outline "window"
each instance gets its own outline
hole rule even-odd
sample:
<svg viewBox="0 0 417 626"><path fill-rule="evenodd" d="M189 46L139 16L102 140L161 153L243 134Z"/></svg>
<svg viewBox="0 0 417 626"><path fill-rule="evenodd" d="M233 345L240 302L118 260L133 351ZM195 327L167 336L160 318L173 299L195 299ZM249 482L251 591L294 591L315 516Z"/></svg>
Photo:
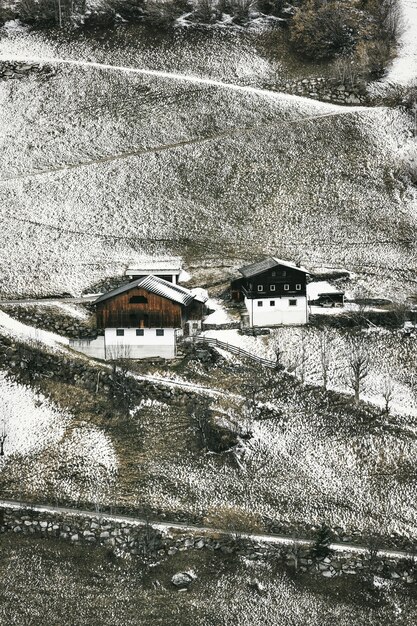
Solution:
<svg viewBox="0 0 417 626"><path fill-rule="evenodd" d="M144 329L136 329L136 336L144 336Z"/></svg>
<svg viewBox="0 0 417 626"><path fill-rule="evenodd" d="M301 290L302 286L301 284L296 284L296 290L299 291Z"/></svg>
<svg viewBox="0 0 417 626"><path fill-rule="evenodd" d="M287 291L288 291L290 287L289 284L284 284L284 290Z"/></svg>
<svg viewBox="0 0 417 626"><path fill-rule="evenodd" d="M164 336L164 329L156 329L156 336Z"/></svg>
<svg viewBox="0 0 417 626"><path fill-rule="evenodd" d="M286 270L283 270L282 272L282 276L285 277L287 273L286 274Z"/></svg>
<svg viewBox="0 0 417 626"><path fill-rule="evenodd" d="M116 336L124 336L124 329L116 329Z"/></svg>
<svg viewBox="0 0 417 626"><path fill-rule="evenodd" d="M271 284L270 286L270 290L273 291L277 290L276 289L276 285L275 284Z"/></svg>
<svg viewBox="0 0 417 626"><path fill-rule="evenodd" d="M263 301L258 301L257 304L258 307L262 307L263 305Z"/></svg>
<svg viewBox="0 0 417 626"><path fill-rule="evenodd" d="M275 301L271 300L273 301L270 301L270 306L273 307L275 306Z"/></svg>
<svg viewBox="0 0 417 626"><path fill-rule="evenodd" d="M262 292L263 290L263 285L258 285L257 289L258 289L259 292Z"/></svg>
<svg viewBox="0 0 417 626"><path fill-rule="evenodd" d="M295 299L290 299L289 302L289 306L297 306L297 300Z"/></svg>
<svg viewBox="0 0 417 626"><path fill-rule="evenodd" d="M137 295L138 296L133 296L129 299L129 303L132 304L142 303L145 304L149 301L147 299L145 296Z"/></svg>
<svg viewBox="0 0 417 626"><path fill-rule="evenodd" d="M276 271L272 271L272 276L275 277L276 275Z"/></svg>

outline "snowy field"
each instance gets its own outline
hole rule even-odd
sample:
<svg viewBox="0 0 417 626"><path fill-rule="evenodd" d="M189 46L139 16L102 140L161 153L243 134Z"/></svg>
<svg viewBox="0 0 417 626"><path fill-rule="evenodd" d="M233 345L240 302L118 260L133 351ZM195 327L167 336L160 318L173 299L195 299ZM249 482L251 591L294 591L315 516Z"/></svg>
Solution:
<svg viewBox="0 0 417 626"><path fill-rule="evenodd" d="M417 79L417 0L400 0L400 5L402 16L401 32L397 56L389 69L385 80L389 83L405 85L415 82Z"/></svg>
<svg viewBox="0 0 417 626"><path fill-rule="evenodd" d="M7 490L14 489L14 498L22 493L35 495L35 499L44 497L52 499L69 498L75 501L82 499L93 502L101 499L114 480L118 464L111 441L100 429L83 423L73 426L73 417L68 413L64 413L50 402L42 395L25 386L10 381L4 374L0 372L0 435L6 434L4 442L4 456L0 457L0 481Z"/></svg>
<svg viewBox="0 0 417 626"><path fill-rule="evenodd" d="M0 208L3 225L3 246L0 255L0 293L4 296L69 292L76 295L104 277L118 275L141 255L162 252L181 255L189 264L232 264L267 253L300 260L306 265L330 265L359 271L365 287L376 296L404 298L414 292L414 234L416 230L415 198L411 187L393 177L411 144L411 125L405 114L383 108L339 107L264 90L277 68L247 46L190 47L182 42L176 50L130 44L122 48L87 39L69 43L26 32L14 32L0 40L0 59L61 59L72 63L57 62L55 77L2 82L0 86L2 164L0 168Z"/></svg>

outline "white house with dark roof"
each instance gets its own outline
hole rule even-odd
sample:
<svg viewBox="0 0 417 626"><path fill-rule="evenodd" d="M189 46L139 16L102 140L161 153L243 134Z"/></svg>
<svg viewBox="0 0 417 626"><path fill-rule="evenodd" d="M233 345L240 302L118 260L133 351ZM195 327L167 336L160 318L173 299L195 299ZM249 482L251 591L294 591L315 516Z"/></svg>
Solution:
<svg viewBox="0 0 417 626"><path fill-rule="evenodd" d="M306 290L309 274L308 270L293 263L270 256L263 260L240 268L239 271L242 277L232 282L232 296L235 300L244 302L249 316L249 326L254 327L268 327L282 325L300 325L308 323L308 307Z"/></svg>

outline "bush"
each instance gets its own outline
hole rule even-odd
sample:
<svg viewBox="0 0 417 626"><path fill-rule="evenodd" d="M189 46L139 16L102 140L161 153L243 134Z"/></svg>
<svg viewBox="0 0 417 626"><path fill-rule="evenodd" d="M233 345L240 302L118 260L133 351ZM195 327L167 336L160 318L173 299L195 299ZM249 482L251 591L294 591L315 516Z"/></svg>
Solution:
<svg viewBox="0 0 417 626"><path fill-rule="evenodd" d="M39 23L40 24L52 24L58 22L57 6L54 0L20 0L18 7L18 12L21 20L29 24Z"/></svg>
<svg viewBox="0 0 417 626"><path fill-rule="evenodd" d="M190 8L186 0L145 0L143 20L153 26L166 27L172 25L174 21Z"/></svg>
<svg viewBox="0 0 417 626"><path fill-rule="evenodd" d="M237 507L229 506L225 505L208 510L207 515L203 521L205 525L232 533L247 532L261 532L263 529L262 521L258 514L243 510Z"/></svg>
<svg viewBox="0 0 417 626"><path fill-rule="evenodd" d="M194 15L197 20L201 22L206 24L214 22L220 18L221 16L216 0L197 0L194 10Z"/></svg>
<svg viewBox="0 0 417 626"><path fill-rule="evenodd" d="M332 1L322 4L317 0L307 0L306 4L297 10L292 22L290 34L290 41L294 49L305 57L315 59L333 58L336 54L350 52L356 45L357 25L354 13L343 3L339 1Z"/></svg>
<svg viewBox="0 0 417 626"><path fill-rule="evenodd" d="M316 533L315 543L312 548L311 554L314 559L321 559L327 557L331 552L330 545L332 541L332 536L330 528L323 523Z"/></svg>
<svg viewBox="0 0 417 626"><path fill-rule="evenodd" d="M136 21L142 19L144 14L144 0L111 0L110 4L115 13L121 16L123 19L128 20Z"/></svg>
<svg viewBox="0 0 417 626"><path fill-rule="evenodd" d="M250 13L254 7L254 0L220 0L219 5L219 9L221 13L225 13L231 15L236 23L243 23L248 21Z"/></svg>
<svg viewBox="0 0 417 626"><path fill-rule="evenodd" d="M281 16L283 8L286 3L285 0L258 0L258 8L260 12L269 15L277 16L277 17Z"/></svg>

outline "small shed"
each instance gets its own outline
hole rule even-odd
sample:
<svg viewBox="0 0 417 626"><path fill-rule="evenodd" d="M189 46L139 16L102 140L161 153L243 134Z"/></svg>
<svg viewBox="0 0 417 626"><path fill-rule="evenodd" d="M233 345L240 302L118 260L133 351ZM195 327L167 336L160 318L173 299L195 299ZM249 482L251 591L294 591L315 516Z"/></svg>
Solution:
<svg viewBox="0 0 417 626"><path fill-rule="evenodd" d="M125 275L132 281L151 275L162 279L173 284L177 284L182 270L182 265L181 258L177 257L169 257L161 259L145 259L127 268Z"/></svg>

